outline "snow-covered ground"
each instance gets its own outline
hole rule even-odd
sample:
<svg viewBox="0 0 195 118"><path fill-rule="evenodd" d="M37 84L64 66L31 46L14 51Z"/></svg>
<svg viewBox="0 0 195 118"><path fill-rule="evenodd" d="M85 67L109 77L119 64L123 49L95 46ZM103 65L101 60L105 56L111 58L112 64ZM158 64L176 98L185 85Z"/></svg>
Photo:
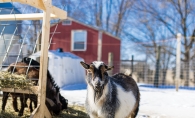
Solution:
<svg viewBox="0 0 195 118"><path fill-rule="evenodd" d="M144 87L139 86L141 95L141 99L139 112L137 118L195 118L195 90L181 90L181 89L177 92L173 89L163 89ZM84 84L78 84L76 85L70 85L62 88L61 92L63 96L67 98L69 102L69 104L84 105L87 91L86 90L86 85Z"/></svg>

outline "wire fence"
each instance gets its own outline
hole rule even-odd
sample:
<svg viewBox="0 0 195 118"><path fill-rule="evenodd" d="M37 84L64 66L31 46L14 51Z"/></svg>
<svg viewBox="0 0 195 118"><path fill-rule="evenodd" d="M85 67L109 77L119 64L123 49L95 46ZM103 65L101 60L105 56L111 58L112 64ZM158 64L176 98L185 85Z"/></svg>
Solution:
<svg viewBox="0 0 195 118"><path fill-rule="evenodd" d="M135 81L141 85L139 86L150 87L155 88L176 89L176 85L177 81L176 76L176 69L174 66L171 68L164 69L160 66L158 67L157 68L156 63L152 63L148 62L145 60L121 60L120 62L114 61L113 64L114 65L114 69L110 75L113 74L120 72L132 76ZM180 66L180 77L178 80L179 84L179 89L195 90L195 65L194 61L192 64L182 62ZM109 62L106 60L102 60L104 63L109 65ZM86 60L87 63L90 63L94 60Z"/></svg>
<svg viewBox="0 0 195 118"><path fill-rule="evenodd" d="M152 87L161 88L176 88L176 81L177 83L176 76L176 67L165 69L156 66L155 63L149 63L145 61L136 61L128 60L130 61L124 60L117 64L120 65L120 72L128 74L132 74L130 75L135 79L137 83L142 83L144 84L140 86ZM186 89L191 89L195 90L195 66L194 64L184 63L185 62L181 63L180 77L178 80L179 88Z"/></svg>

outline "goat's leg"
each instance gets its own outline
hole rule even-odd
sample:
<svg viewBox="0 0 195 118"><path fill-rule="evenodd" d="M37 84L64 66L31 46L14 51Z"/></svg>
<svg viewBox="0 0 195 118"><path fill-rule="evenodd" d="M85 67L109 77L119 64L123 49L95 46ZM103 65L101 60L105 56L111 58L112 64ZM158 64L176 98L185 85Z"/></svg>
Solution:
<svg viewBox="0 0 195 118"><path fill-rule="evenodd" d="M25 96L24 107L28 107L27 103L28 97Z"/></svg>
<svg viewBox="0 0 195 118"><path fill-rule="evenodd" d="M32 101L34 102L34 108L37 108L38 101L37 96L35 96Z"/></svg>
<svg viewBox="0 0 195 118"><path fill-rule="evenodd" d="M24 102L24 96L20 96L21 108L19 112L18 116L22 116L23 114L26 102L25 100Z"/></svg>
<svg viewBox="0 0 195 118"><path fill-rule="evenodd" d="M7 95L10 93L6 92L3 92L2 105L2 111L6 110L5 109L5 105L6 107L7 100L9 96Z"/></svg>
<svg viewBox="0 0 195 118"><path fill-rule="evenodd" d="M34 110L36 108L38 103L37 102L37 96L35 95L31 95L30 98L30 107L29 105L30 112L33 112L33 105L32 105L34 102Z"/></svg>
<svg viewBox="0 0 195 118"><path fill-rule="evenodd" d="M20 111L18 110L17 101L17 96L13 94L12 97L12 104L15 111L16 112Z"/></svg>
<svg viewBox="0 0 195 118"><path fill-rule="evenodd" d="M33 111L32 102L33 104L33 102L31 98L30 99L30 103L29 107L31 114Z"/></svg>

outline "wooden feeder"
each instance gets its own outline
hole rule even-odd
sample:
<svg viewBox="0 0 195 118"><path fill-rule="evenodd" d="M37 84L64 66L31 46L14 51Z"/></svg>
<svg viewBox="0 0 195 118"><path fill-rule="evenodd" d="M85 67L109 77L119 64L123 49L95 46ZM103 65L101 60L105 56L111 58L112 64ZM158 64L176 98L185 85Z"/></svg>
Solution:
<svg viewBox="0 0 195 118"><path fill-rule="evenodd" d="M67 17L67 12L64 11L54 6L52 6L52 1L50 0L0 0L0 2L18 2L24 4L26 4L39 9L43 11L43 13L23 14L14 14L0 15L0 21L4 21L25 20L42 20L42 27L41 54L40 59L39 86L32 87L30 92L29 90L21 90L10 88L3 88L0 90L7 92L27 93L30 94L37 93L38 95L38 105L36 109L33 112L30 117L33 118L42 118L46 117L47 118L51 118L51 115L46 106L44 100L45 102L46 96L47 71L48 55L49 36L50 32L50 20L51 18L66 19ZM32 91L33 91L33 93L31 92Z"/></svg>

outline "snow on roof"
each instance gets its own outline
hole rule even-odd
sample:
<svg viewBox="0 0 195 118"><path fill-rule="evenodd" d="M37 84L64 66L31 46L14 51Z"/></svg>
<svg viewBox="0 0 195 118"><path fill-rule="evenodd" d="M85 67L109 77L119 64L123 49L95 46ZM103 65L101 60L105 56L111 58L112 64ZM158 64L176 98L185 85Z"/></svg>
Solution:
<svg viewBox="0 0 195 118"><path fill-rule="evenodd" d="M74 59L82 59L82 58L72 53L68 52L59 52L55 50L49 50L48 52L48 56L53 55L55 55L61 57L68 57ZM40 55L40 51L39 51L35 53L30 56L30 57L34 56L32 57L39 57Z"/></svg>
<svg viewBox="0 0 195 118"><path fill-rule="evenodd" d="M75 59L80 59L82 58L72 53L68 52L59 52L55 50L50 50L49 52L53 54L58 56L69 57Z"/></svg>

